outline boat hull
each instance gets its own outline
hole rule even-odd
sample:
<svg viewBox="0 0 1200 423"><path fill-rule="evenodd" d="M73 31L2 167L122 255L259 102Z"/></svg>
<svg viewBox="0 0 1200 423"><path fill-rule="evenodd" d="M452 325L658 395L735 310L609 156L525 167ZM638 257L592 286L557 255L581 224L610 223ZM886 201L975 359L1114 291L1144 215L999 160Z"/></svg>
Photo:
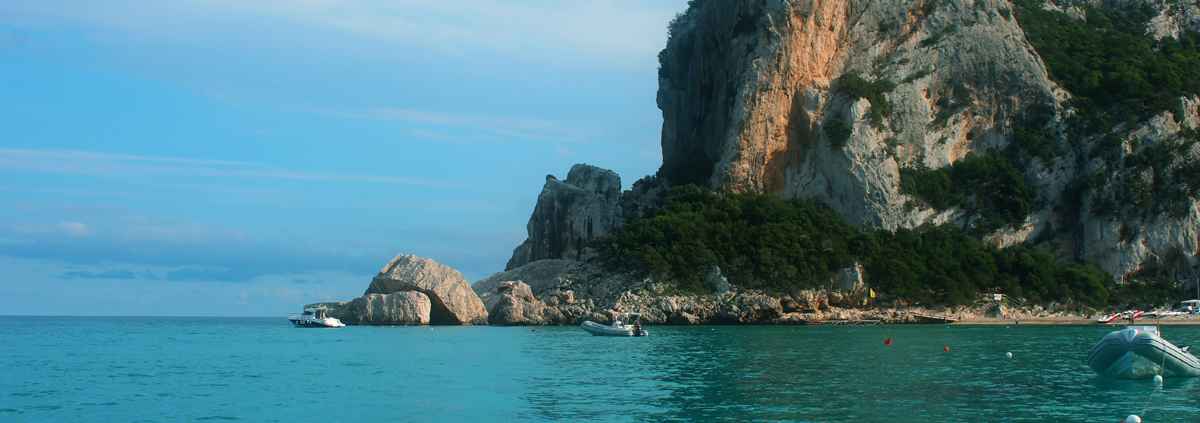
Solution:
<svg viewBox="0 0 1200 423"><path fill-rule="evenodd" d="M1200 359L1160 337L1153 328L1139 327L1131 327L1109 333L1091 349L1088 359L1089 366L1099 374L1110 377L1123 378L1146 378L1161 374L1178 377L1193 377L1200 376Z"/></svg>
<svg viewBox="0 0 1200 423"><path fill-rule="evenodd" d="M590 321L585 321L581 326L581 328L595 336L622 336L626 337L639 336L645 336L648 334L645 330L637 331L630 325L613 326L600 324Z"/></svg>
<svg viewBox="0 0 1200 423"><path fill-rule="evenodd" d="M337 319L329 318L321 320L314 319L292 318L288 320L296 327L311 328L335 328L344 327L345 325Z"/></svg>

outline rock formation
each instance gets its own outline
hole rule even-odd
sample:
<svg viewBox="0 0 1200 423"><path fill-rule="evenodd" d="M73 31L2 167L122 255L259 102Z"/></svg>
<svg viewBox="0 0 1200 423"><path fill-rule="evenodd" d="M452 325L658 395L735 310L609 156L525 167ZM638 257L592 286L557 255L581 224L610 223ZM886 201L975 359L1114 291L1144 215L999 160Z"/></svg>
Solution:
<svg viewBox="0 0 1200 423"><path fill-rule="evenodd" d="M364 295L377 294L392 294L397 292L414 291L428 296L430 303L429 322L435 324L487 324L487 313L480 299L458 271L430 259L407 255L398 255L387 264L373 280Z"/></svg>
<svg viewBox="0 0 1200 423"><path fill-rule="evenodd" d="M500 284L495 295L490 297L487 307L489 314L489 324L496 325L540 325L549 323L546 318L546 305L532 294L530 286L520 281L511 281Z"/></svg>
<svg viewBox="0 0 1200 423"><path fill-rule="evenodd" d="M928 0L698 1L671 24L668 45L660 54L658 105L663 112L661 177L672 184L696 183L720 190L767 193L823 201L852 223L893 230L924 225L969 222L971 210L933 210L901 191L900 169L947 167L974 152L1006 148L1029 116L1047 116L1058 145L1087 145L1100 139L1068 140L1066 119L1074 112L1070 94L1052 80L1041 57L1029 41L1009 0L932 1ZM1092 261L1121 280L1182 250L1186 269L1195 264L1200 236L1200 207L1193 197L1183 213L1124 216L1095 215L1096 192L1070 198L1069 183L1092 174L1109 177L1102 185L1118 185L1138 176L1089 156L1091 148L1068 148L1048 162L1033 160L1022 171L1040 195L1024 222L1000 229L985 238L1001 247L1038 239L1054 239L1067 257ZM1180 97L1178 109L1116 131L1124 157L1200 125L1200 97ZM1048 1L1043 7L1083 18L1082 3L1111 8L1133 3L1154 8L1159 14L1150 21L1145 33L1161 38L1200 29L1200 5L1162 0L1097 0L1064 6ZM880 87L875 95L852 94L841 85L851 79ZM1190 151L1186 160L1200 160L1200 151Z"/></svg>
<svg viewBox="0 0 1200 423"><path fill-rule="evenodd" d="M390 294L368 294L344 304L335 316L347 324L372 325L426 325L430 323L431 302L427 295L414 291L403 291Z"/></svg>
<svg viewBox="0 0 1200 423"><path fill-rule="evenodd" d="M512 269L537 260L562 258L580 260L589 255L586 244L594 239L605 235L623 223L620 200L621 184L619 176L611 171L584 164L577 164L571 168L564 182L549 174L527 226L528 239L515 249L505 269Z"/></svg>
<svg viewBox="0 0 1200 423"><path fill-rule="evenodd" d="M909 166L941 167L960 159L973 150L1005 143L1011 135L1014 118L1027 106L1055 103L1055 87L1016 21L1000 12L1009 8L1008 1L942 2L882 0L800 1L701 2L672 24L672 36L662 53L658 102L663 114L663 175L673 183L692 182L732 191L780 193L790 197L816 198L831 205L851 222L892 229L917 226L937 217L936 213L904 206L908 198L899 191L899 168ZM852 98L837 89L838 78L848 75L895 84L881 99L890 103L888 114L871 115L885 106L863 98ZM845 125L851 133L843 146L828 137L830 125Z"/></svg>

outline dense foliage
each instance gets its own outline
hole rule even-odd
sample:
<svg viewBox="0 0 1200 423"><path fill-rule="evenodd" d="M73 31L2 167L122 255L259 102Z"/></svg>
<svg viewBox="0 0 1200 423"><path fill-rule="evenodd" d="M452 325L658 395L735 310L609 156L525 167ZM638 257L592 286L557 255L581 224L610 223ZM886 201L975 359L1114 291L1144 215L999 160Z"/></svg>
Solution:
<svg viewBox="0 0 1200 423"><path fill-rule="evenodd" d="M603 257L612 265L644 270L660 279L672 281L683 291L706 292L705 271L718 264L730 281L744 287L781 291L828 286L832 274L856 261L866 266L869 285L888 296L926 303L962 304L974 301L981 290L997 289L1037 302L1059 301L1100 306L1109 300L1110 276L1092 265L1058 262L1050 251L1022 246L999 250L953 227L940 227L892 232L863 230L845 223L835 211L813 201L785 200L768 195L715 193L691 186L673 188L665 197L662 209L651 216L632 220L600 245Z"/></svg>
<svg viewBox="0 0 1200 423"><path fill-rule="evenodd" d="M839 149L845 146L853 134L853 128L850 123L838 118L830 118L824 125L822 129L831 145L834 149Z"/></svg>
<svg viewBox="0 0 1200 423"><path fill-rule="evenodd" d="M971 154L949 166L937 169L911 168L901 168L901 191L925 202L931 207L942 210L960 206L967 214L976 217L971 229L975 234L984 234L1009 224L1020 223L1032 209L1037 190L1026 182L1025 178L1008 157L999 153L989 152L981 154Z"/></svg>
<svg viewBox="0 0 1200 423"><path fill-rule="evenodd" d="M835 90L847 96L853 100L864 98L870 102L871 106L869 114L870 121L877 127L882 125L885 117L891 116L892 106L885 95L897 87L893 82L883 79L869 82L856 73L847 73L837 79L834 84Z"/></svg>
<svg viewBox="0 0 1200 423"><path fill-rule="evenodd" d="M1129 2L1124 6L1099 7L1078 2L1086 13L1085 19L1077 19L1061 12L1043 9L1041 0L1015 0L1018 20L1030 41L1044 60L1053 78L1070 91L1086 127L1093 132L1103 131L1124 120L1138 120L1150 114L1177 109L1179 96L1200 93L1200 78L1196 78L1196 72L1200 67L1200 34L1189 32L1175 38L1156 40L1146 33L1146 25L1155 14L1154 9L1144 2Z"/></svg>
<svg viewBox="0 0 1200 423"><path fill-rule="evenodd" d="M1124 171L1117 175L1097 175L1091 183L1094 189L1092 212L1100 215L1163 214L1179 217L1185 215L1191 206L1193 199L1200 196L1200 162L1191 159L1193 150L1200 144L1200 134L1195 131L1184 131L1180 137L1157 141L1137 148L1135 152L1123 158Z"/></svg>

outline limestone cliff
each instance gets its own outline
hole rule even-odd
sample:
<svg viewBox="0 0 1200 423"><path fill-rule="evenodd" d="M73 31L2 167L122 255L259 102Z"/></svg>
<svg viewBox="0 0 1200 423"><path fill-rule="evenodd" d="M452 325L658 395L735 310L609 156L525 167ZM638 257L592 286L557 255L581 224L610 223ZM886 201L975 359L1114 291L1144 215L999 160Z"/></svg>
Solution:
<svg viewBox="0 0 1200 423"><path fill-rule="evenodd" d="M1195 261L1200 235L1200 207L1192 196L1180 212L1097 213L1093 205L1108 192L1101 188L1073 196L1072 182L1088 177L1116 184L1153 175L1136 175L1088 155L1103 136L1070 138L1066 120L1073 115L1072 94L1055 83L1008 0L760 0L756 1L696 1L670 25L670 39L660 55L658 105L663 114L662 141L663 165L658 175L673 184L696 183L721 190L768 193L822 201L856 224L892 229L947 223L966 226L973 218L969 209L936 210L901 191L901 169L936 169L950 166L972 153L1007 148L1032 116L1043 116L1051 138L1064 151L1049 160L1024 161L1021 171L1039 194L1024 222L1017 222L986 236L999 246L1049 239L1067 256L1092 261L1119 278L1170 260L1186 271ZM1178 110L1116 128L1107 139L1118 139L1123 158L1170 139L1200 122L1197 97L1180 98ZM1159 0L1091 0L1096 7L1120 7L1132 3L1153 8L1155 14L1145 32L1161 39L1200 28L1200 8L1189 3ZM1083 2L1046 2L1043 8L1078 14ZM1180 163L1200 158L1200 151L1182 151Z"/></svg>
<svg viewBox="0 0 1200 423"><path fill-rule="evenodd" d="M505 269L514 269L530 262L545 259L581 259L589 254L586 247L587 243L598 237L602 237L623 223L620 200L621 192L621 180L615 172L584 164L577 164L571 168L565 181L549 174L527 225L528 239L515 249Z"/></svg>
<svg viewBox="0 0 1200 423"><path fill-rule="evenodd" d="M1055 105L1056 89L1010 11L1008 1L971 1L953 2L897 0L846 1L807 1L701 2L672 24L672 35L661 57L658 103L663 115L663 175L674 183L698 182L718 189L772 193L823 200L853 222L886 228L913 227L937 219L939 214L904 206L909 201L900 191L899 168L909 166L942 167L974 150L1007 143L1018 114L1035 105ZM877 99L853 98L837 89L838 79L851 74L869 81L885 81L894 87ZM845 141L831 139L831 126L844 126L850 132Z"/></svg>

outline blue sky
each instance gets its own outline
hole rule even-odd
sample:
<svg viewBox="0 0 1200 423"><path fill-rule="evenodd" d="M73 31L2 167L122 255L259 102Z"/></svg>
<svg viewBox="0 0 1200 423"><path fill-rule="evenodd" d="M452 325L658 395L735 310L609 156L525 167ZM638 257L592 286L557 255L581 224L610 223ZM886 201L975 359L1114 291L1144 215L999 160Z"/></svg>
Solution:
<svg viewBox="0 0 1200 423"><path fill-rule="evenodd" d="M473 280L500 269L524 235L524 226L546 174L563 175L572 163L585 162L616 170L626 186L659 166L661 116L655 106L657 52L665 43L667 21L685 7L685 1L420 1L242 0L103 1L20 0L0 2L0 304L4 314L145 315L280 315L309 302L358 296L389 257L404 252L427 256L456 267Z"/></svg>

